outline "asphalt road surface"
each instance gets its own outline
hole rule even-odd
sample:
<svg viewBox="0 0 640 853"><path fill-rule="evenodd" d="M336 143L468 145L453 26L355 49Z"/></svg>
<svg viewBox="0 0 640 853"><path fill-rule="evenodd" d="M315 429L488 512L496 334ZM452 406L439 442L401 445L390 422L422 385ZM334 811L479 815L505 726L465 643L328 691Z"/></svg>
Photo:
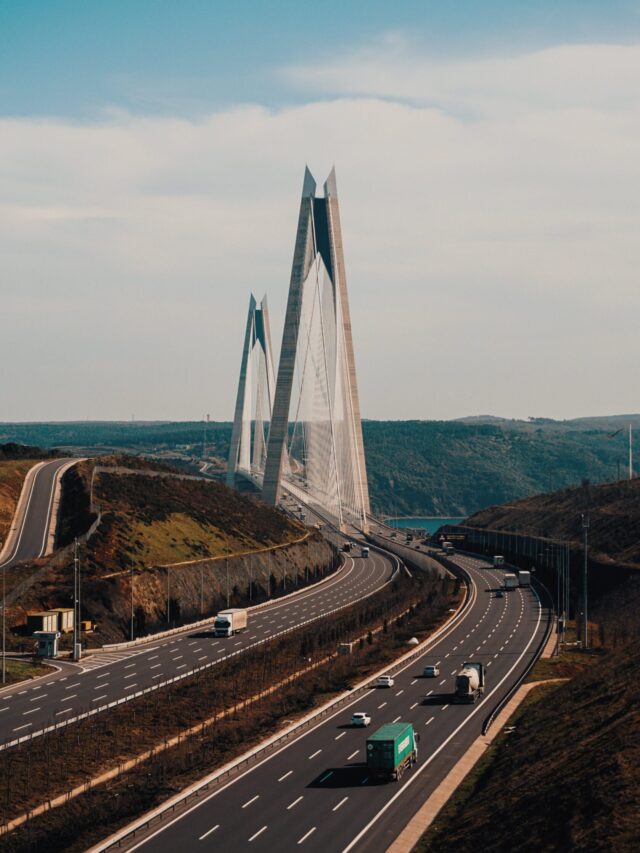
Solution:
<svg viewBox="0 0 640 853"><path fill-rule="evenodd" d="M11 551L0 564L0 568L12 566L19 562L38 558L44 555L46 547L53 502L56 475L60 469L68 464L70 460L65 458L45 463L36 473L31 483L30 491L27 500L27 509L22 521L22 524Z"/></svg>
<svg viewBox="0 0 640 853"><path fill-rule="evenodd" d="M222 661L244 652L278 635L360 600L383 586L391 577L393 566L391 559L371 551L369 558L345 555L345 566L327 581L303 590L297 595L250 612L248 630L229 638L214 638L211 628L200 628L182 633L160 641L150 642L125 651L92 655L69 675L69 664L62 671L31 684L15 685L0 692L0 744L40 731L45 726L71 719L84 712L105 708L110 702L153 686L175 676L185 675L204 665Z"/></svg>
<svg viewBox="0 0 640 853"><path fill-rule="evenodd" d="M546 630L548 613L533 589L515 589L496 599L494 590L501 584L502 572L475 558L458 555L453 559L470 574L472 582L471 602L463 616L418 659L406 665L396 676L392 689L372 689L238 776L144 837L123 849L171 853L179 849L199 851L229 850L266 851L280 850L333 851L384 851L479 734L484 718L532 658ZM420 735L418 763L403 776L401 782L376 783L369 779L365 758L366 735L384 723L396 721L411 722ZM474 705L458 705L451 702L455 674L465 660L481 661L487 665L487 685L484 698ZM373 717L371 729L351 728L350 719L353 711L365 711ZM422 678L425 664L436 664L441 671L438 678Z"/></svg>

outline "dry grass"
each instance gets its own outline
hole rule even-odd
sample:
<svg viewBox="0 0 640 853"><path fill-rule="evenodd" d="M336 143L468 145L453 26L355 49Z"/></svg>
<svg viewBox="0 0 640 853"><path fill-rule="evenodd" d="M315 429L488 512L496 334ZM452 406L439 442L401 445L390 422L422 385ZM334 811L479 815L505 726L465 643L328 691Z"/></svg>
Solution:
<svg viewBox="0 0 640 853"><path fill-rule="evenodd" d="M0 543L3 543L10 528L17 505L25 477L29 469L37 463L37 459L0 460Z"/></svg>

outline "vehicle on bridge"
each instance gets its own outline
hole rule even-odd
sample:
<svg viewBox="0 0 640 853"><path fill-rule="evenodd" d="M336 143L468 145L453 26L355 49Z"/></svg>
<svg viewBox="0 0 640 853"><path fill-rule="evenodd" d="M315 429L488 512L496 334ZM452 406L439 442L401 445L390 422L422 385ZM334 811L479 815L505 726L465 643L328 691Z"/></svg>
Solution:
<svg viewBox="0 0 640 853"><path fill-rule="evenodd" d="M530 571L524 570L520 570L518 573L518 579L520 587L529 587L531 584L531 575Z"/></svg>
<svg viewBox="0 0 640 853"><path fill-rule="evenodd" d="M394 686L394 680L391 676L387 675L382 675L377 678L375 683L377 687L390 688Z"/></svg>
<svg viewBox="0 0 640 853"><path fill-rule="evenodd" d="M371 723L371 716L364 712L354 712L351 719L351 725L354 727L368 727Z"/></svg>
<svg viewBox="0 0 640 853"><path fill-rule="evenodd" d="M221 611L217 615L214 622L214 633L216 637L230 637L239 632L247 629L248 621L248 610L240 608L233 608Z"/></svg>
<svg viewBox="0 0 640 853"><path fill-rule="evenodd" d="M365 557L369 557L370 550L368 546L363 546L361 549L361 556L367 558Z"/></svg>
<svg viewBox="0 0 640 853"><path fill-rule="evenodd" d="M504 590L509 590L516 589L519 585L518 577L513 573L508 573L504 575L503 582L503 586Z"/></svg>
<svg viewBox="0 0 640 853"><path fill-rule="evenodd" d="M417 762L418 755L417 736L411 723L396 722L384 725L367 738L366 752L367 760L367 768L373 777L389 781L398 781L406 769Z"/></svg>
<svg viewBox="0 0 640 853"><path fill-rule="evenodd" d="M454 698L454 702L459 703L473 703L484 694L486 668L484 664L477 662L465 662L462 668L456 675L455 679Z"/></svg>
<svg viewBox="0 0 640 853"><path fill-rule="evenodd" d="M493 558L493 566L496 567L500 567L504 566L505 563L504 556L500 555L494 555Z"/></svg>
<svg viewBox="0 0 640 853"><path fill-rule="evenodd" d="M428 678L435 677L439 676L440 672L439 668L434 665L426 665L423 670L423 677Z"/></svg>
<svg viewBox="0 0 640 853"><path fill-rule="evenodd" d="M455 554L455 549L452 543L448 541L444 541L442 544L442 549L446 555L451 555Z"/></svg>

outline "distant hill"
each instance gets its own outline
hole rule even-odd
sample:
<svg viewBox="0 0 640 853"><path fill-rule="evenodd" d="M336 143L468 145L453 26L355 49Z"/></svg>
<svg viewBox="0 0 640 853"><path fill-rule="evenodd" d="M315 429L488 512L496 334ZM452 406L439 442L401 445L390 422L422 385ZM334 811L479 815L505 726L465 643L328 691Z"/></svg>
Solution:
<svg viewBox="0 0 640 853"><path fill-rule="evenodd" d="M640 568L640 478L601 485L586 484L578 487L518 500L507 505L486 508L468 518L463 524L491 530L517 531L524 534L549 538L581 546L583 532L581 514L586 512L590 518L589 540L592 557L603 563L611 561L624 565Z"/></svg>
<svg viewBox="0 0 640 853"><path fill-rule="evenodd" d="M640 414L558 421L542 418L512 420L485 415L450 421L363 421L363 429L373 512L401 516L422 515L464 516L484 507L578 484L586 478L593 483L610 482L626 475L627 455L627 424L640 432ZM204 422L128 422L82 422L27 424L0 424L0 440L35 444L45 447L74 448L83 453L115 451L163 456L177 453L194 461L201 459L205 437ZM217 421L206 426L206 456L226 459L232 424Z"/></svg>

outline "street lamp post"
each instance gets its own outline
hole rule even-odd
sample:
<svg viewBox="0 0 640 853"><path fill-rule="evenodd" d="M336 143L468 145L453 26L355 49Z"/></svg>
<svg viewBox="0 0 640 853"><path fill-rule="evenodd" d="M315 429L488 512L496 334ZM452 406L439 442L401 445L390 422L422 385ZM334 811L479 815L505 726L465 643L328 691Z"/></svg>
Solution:
<svg viewBox="0 0 640 853"><path fill-rule="evenodd" d="M589 518L588 514L582 514L582 524L584 536L584 551L583 574L583 603L584 607L583 628L583 649L588 648L588 623L587 619L588 615L588 540Z"/></svg>
<svg viewBox="0 0 640 853"><path fill-rule="evenodd" d="M2 593L3 597L2 612L2 683L6 684L6 560L2 567ZM2 542L0 542L0 553L2 550Z"/></svg>
<svg viewBox="0 0 640 853"><path fill-rule="evenodd" d="M130 588L130 640L133 641L134 639L134 568L132 563L131 567Z"/></svg>

